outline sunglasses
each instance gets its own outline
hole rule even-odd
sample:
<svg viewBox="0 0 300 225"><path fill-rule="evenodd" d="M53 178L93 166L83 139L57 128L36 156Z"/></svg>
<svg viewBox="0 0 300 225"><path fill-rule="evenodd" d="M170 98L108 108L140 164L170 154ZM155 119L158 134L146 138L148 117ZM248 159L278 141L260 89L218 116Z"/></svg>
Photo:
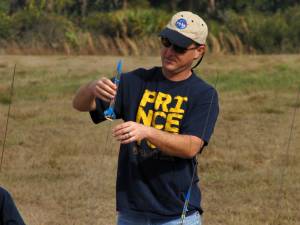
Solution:
<svg viewBox="0 0 300 225"><path fill-rule="evenodd" d="M162 37L161 40L162 45L166 48L168 48L172 47L172 48L175 52L179 54L183 54L187 52L189 50L193 50L198 48L200 46L198 46L191 48L187 48L181 47L170 42L168 38L166 38Z"/></svg>

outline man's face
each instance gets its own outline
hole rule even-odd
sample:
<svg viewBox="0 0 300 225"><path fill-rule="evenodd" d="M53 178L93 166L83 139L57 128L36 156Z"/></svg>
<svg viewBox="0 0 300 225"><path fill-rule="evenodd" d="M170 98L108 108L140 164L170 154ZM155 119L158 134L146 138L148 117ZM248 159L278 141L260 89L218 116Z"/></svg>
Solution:
<svg viewBox="0 0 300 225"><path fill-rule="evenodd" d="M197 46L194 44L192 44L185 49L177 46L170 43L168 39L164 38L161 39L162 44L161 51L161 57L163 70L169 74L167 75L175 75L183 71L188 70L188 72L191 68L193 61L201 56L204 52L204 46Z"/></svg>

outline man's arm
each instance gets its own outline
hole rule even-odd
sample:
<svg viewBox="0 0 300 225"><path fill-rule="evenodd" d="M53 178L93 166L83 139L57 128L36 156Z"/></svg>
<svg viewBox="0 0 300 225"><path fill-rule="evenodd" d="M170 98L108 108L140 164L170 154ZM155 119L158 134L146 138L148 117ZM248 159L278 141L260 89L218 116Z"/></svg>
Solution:
<svg viewBox="0 0 300 225"><path fill-rule="evenodd" d="M134 141L140 141L143 139L147 140L158 148L163 152L168 155L184 158L191 158L195 156L204 145L204 141L197 137L192 135L174 134L164 131L159 130L155 128L143 125L135 122L129 121L116 126L113 130L113 135L123 144L127 144Z"/></svg>
<svg viewBox="0 0 300 225"><path fill-rule="evenodd" d="M91 83L90 83L80 87L73 99L73 107L78 110L81 111L92 111L96 109L96 105L95 98L94 93L93 95L90 85L91 87Z"/></svg>
<svg viewBox="0 0 300 225"><path fill-rule="evenodd" d="M102 78L99 80L93 81L79 88L73 100L73 107L78 110L81 111L92 111L96 109L96 105L95 98L97 97L102 100L106 102L110 102L115 96L116 92L116 85L110 80L106 78Z"/></svg>

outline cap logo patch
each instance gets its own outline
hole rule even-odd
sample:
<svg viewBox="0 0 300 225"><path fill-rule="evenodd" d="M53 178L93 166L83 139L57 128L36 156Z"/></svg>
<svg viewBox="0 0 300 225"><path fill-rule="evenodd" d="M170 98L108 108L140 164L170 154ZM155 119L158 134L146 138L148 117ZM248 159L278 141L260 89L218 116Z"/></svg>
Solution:
<svg viewBox="0 0 300 225"><path fill-rule="evenodd" d="M181 18L177 20L175 24L178 29L185 29L187 26L187 21L185 19Z"/></svg>

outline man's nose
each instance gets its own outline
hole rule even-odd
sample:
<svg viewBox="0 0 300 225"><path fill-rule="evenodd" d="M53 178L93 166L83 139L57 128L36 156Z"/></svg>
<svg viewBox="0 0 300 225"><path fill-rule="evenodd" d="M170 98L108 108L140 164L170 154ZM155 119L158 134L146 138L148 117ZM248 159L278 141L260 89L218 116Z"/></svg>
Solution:
<svg viewBox="0 0 300 225"><path fill-rule="evenodd" d="M167 56L171 56L174 55L175 51L174 53L173 46L169 46L171 47L165 48L165 54L163 55Z"/></svg>

